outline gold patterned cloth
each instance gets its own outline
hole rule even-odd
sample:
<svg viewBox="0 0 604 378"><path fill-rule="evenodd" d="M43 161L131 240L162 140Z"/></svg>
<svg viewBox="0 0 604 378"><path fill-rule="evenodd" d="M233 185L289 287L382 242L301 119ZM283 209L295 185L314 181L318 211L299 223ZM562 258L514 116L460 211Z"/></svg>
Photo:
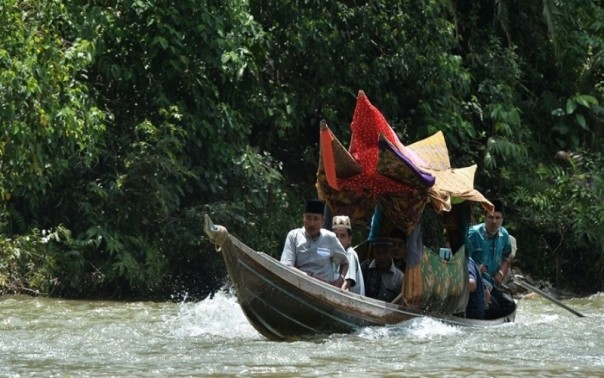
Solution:
<svg viewBox="0 0 604 378"><path fill-rule="evenodd" d="M493 211L493 204L483 196L478 190L474 189L474 178L477 167L476 165L462 168L452 168L450 163L448 151L443 133L440 131L435 134L427 138L412 144L407 147L415 152L426 164L421 164L418 168L436 177L435 185L430 190L430 197L432 206L439 212L451 210L452 199L459 202L467 200L480 203L486 211Z"/></svg>

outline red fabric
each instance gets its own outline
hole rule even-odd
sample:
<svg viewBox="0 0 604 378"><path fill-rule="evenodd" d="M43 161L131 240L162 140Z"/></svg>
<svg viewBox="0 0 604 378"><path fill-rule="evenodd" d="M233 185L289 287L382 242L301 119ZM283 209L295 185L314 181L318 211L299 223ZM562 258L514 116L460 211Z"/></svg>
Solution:
<svg viewBox="0 0 604 378"><path fill-rule="evenodd" d="M397 136L378 109L371 104L364 92L360 91L358 96L351 126L352 136L349 151L353 157L362 167L362 174L345 180L342 188L349 190L370 195L378 195L388 193L405 192L410 190L408 186L378 174L377 170L378 162L378 142L380 134L384 134L389 142L401 149L402 145Z"/></svg>

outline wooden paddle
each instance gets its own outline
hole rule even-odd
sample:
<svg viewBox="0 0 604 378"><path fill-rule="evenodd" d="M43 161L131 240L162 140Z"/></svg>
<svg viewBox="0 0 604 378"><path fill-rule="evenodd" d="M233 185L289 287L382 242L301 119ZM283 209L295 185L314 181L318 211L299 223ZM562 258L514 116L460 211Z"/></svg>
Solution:
<svg viewBox="0 0 604 378"><path fill-rule="evenodd" d="M524 277L520 275L516 275L512 278L516 284L526 289L534 292L549 300L554 303L563 308L569 311L579 317L584 317L584 315L578 312L564 304L558 300L549 295L537 288L531 285L526 282Z"/></svg>

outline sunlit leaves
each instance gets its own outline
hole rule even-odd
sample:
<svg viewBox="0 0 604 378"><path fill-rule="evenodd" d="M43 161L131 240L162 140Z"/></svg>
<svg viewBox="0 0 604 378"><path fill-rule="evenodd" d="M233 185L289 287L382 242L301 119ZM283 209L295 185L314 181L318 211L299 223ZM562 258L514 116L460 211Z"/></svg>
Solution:
<svg viewBox="0 0 604 378"><path fill-rule="evenodd" d="M0 145L0 197L7 198L10 193L21 196L26 195L31 205L36 206L45 192L52 187L53 181L63 177L73 164L89 165L96 160L104 129L104 115L95 105L83 80L91 62L94 46L84 39L69 40L69 36L62 33L69 28L69 17L60 1L50 1L43 4L36 1L15 1L5 5L0 16L2 47L0 54L0 99L3 109L0 120L3 126L0 134L5 142ZM54 19L62 20L54 23L48 22Z"/></svg>
<svg viewBox="0 0 604 378"><path fill-rule="evenodd" d="M76 265L82 262L79 257L61 250L68 250L74 246L71 234L62 224L54 229L46 230L33 229L28 233L12 238L8 238L0 233L0 294L11 293L42 295L50 293L60 284L54 270L58 260L64 259L70 265Z"/></svg>

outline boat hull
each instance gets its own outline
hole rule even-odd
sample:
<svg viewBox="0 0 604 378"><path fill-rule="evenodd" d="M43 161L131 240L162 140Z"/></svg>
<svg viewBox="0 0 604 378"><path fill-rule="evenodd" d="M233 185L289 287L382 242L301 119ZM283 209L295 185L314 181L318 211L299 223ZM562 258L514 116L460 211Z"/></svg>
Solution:
<svg viewBox="0 0 604 378"><path fill-rule="evenodd" d="M515 312L503 318L492 320L474 320L445 314L431 313L381 301L345 291L308 276L297 269L285 266L272 257L264 253L255 251L224 230L218 231L210 226L206 232L219 247L224 258L228 272L234 286L238 301L245 315L254 328L265 337L272 340L287 340L321 336L337 333L352 333L364 327L393 325L419 317L430 317L452 324L463 326L491 326L514 321ZM223 232L222 237L216 237L216 232Z"/></svg>

